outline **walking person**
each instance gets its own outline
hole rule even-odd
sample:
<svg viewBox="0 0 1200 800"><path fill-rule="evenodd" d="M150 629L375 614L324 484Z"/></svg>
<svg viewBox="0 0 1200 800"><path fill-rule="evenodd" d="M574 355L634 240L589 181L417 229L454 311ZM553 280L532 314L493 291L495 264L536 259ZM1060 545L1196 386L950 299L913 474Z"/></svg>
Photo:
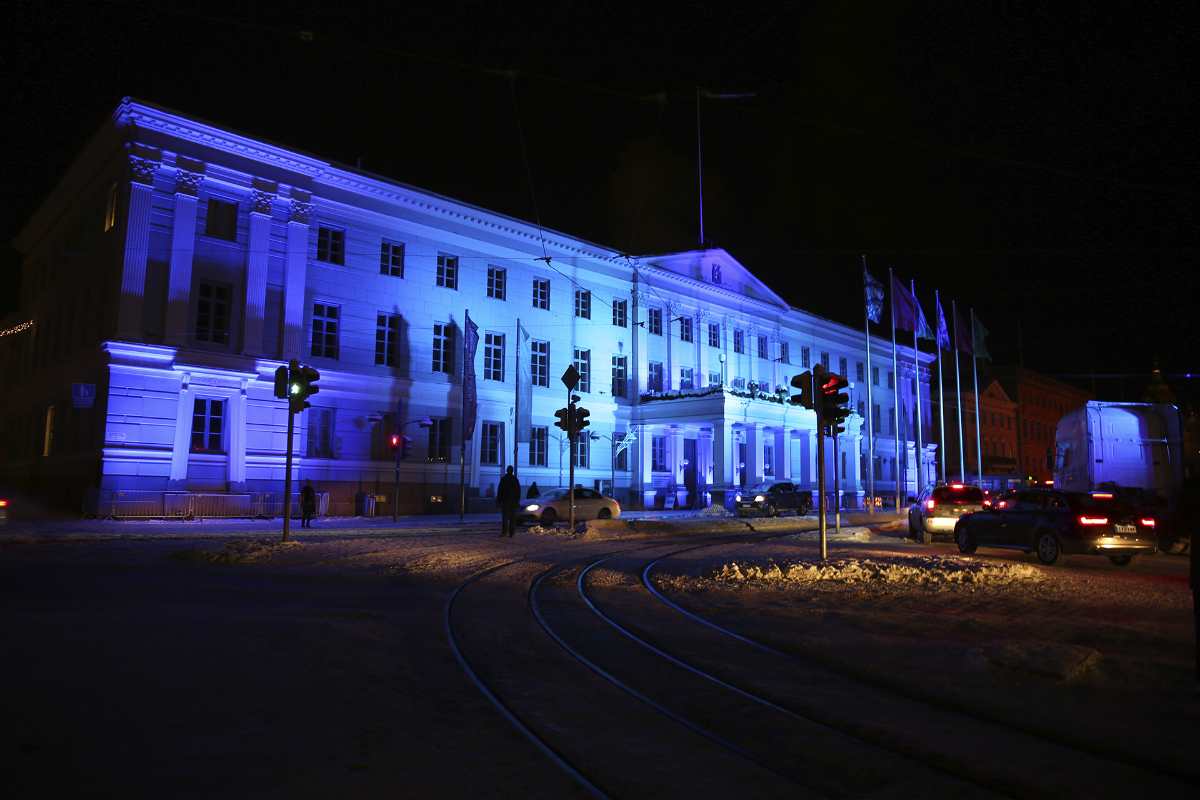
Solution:
<svg viewBox="0 0 1200 800"><path fill-rule="evenodd" d="M502 519L502 531L498 538L503 538L507 535L510 539L514 536L516 525L516 517L521 498L521 488L518 480L514 473L514 466L507 466L506 474L500 479L496 496L497 506L501 509Z"/></svg>
<svg viewBox="0 0 1200 800"><path fill-rule="evenodd" d="M316 494L311 479L308 479L305 486L301 489L300 496L300 506L302 514L302 527L307 528L311 528L311 521L316 509Z"/></svg>

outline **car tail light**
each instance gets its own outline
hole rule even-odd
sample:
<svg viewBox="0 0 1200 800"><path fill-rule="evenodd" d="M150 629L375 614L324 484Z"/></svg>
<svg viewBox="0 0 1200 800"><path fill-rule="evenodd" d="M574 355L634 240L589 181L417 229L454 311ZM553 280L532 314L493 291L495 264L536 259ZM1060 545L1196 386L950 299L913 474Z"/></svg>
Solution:
<svg viewBox="0 0 1200 800"><path fill-rule="evenodd" d="M1144 518L1140 520L1140 521L1143 526L1147 527L1154 528L1156 523L1153 518Z"/></svg>
<svg viewBox="0 0 1200 800"><path fill-rule="evenodd" d="M1092 493L1091 497L1098 498L1110 499L1114 496L1110 493Z"/></svg>
<svg viewBox="0 0 1200 800"><path fill-rule="evenodd" d="M983 507L991 507L992 503L993 502L989 499L984 499L982 503Z"/></svg>
<svg viewBox="0 0 1200 800"><path fill-rule="evenodd" d="M961 484L951 484L950 488L955 489L960 489L964 488L964 485L960 483Z"/></svg>
<svg viewBox="0 0 1200 800"><path fill-rule="evenodd" d="M936 506L936 502L933 498L926 500L926 508L929 510L934 510Z"/></svg>
<svg viewBox="0 0 1200 800"><path fill-rule="evenodd" d="M3 507L7 506L8 502L9 501L5 500L0 499L0 507Z"/></svg>
<svg viewBox="0 0 1200 800"><path fill-rule="evenodd" d="M1081 516L1077 519L1081 525L1107 525L1109 521L1106 517L1095 517Z"/></svg>

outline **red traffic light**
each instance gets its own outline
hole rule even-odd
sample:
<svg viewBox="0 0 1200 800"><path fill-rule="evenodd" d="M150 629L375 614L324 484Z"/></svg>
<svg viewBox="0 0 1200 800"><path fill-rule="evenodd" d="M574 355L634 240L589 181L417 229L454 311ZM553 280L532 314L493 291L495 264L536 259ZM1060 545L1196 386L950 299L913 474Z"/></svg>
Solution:
<svg viewBox="0 0 1200 800"><path fill-rule="evenodd" d="M398 451L400 447L400 435L395 434L390 437L390 446L393 452Z"/></svg>

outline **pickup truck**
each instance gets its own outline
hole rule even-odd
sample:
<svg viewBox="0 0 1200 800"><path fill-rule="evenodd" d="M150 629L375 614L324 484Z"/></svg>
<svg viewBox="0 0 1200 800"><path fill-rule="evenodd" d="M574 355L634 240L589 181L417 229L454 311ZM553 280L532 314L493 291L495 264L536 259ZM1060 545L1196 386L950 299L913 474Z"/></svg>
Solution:
<svg viewBox="0 0 1200 800"><path fill-rule="evenodd" d="M735 512L741 517L754 513L761 513L768 517L774 517L785 511L794 511L798 517L806 515L811 511L813 501L811 492L799 489L791 482L781 481L779 482L765 482L752 487L743 488L735 496Z"/></svg>

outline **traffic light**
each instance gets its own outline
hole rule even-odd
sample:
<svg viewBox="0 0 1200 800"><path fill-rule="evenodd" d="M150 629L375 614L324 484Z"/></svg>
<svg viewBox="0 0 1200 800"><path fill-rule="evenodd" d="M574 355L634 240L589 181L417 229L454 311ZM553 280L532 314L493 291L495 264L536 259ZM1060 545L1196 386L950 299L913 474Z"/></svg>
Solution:
<svg viewBox="0 0 1200 800"><path fill-rule="evenodd" d="M412 456L412 438L405 435L401 437L401 453L400 455L401 459L406 459Z"/></svg>
<svg viewBox="0 0 1200 800"><path fill-rule="evenodd" d="M813 382L813 375L811 371L805 371L804 373L792 377L791 382L791 386L799 390L801 394L792 396L788 399L792 405L799 405L810 410L814 409Z"/></svg>
<svg viewBox="0 0 1200 800"><path fill-rule="evenodd" d="M390 438L390 447L393 452L397 452L400 450L401 438L399 434L393 434Z"/></svg>
<svg viewBox="0 0 1200 800"><path fill-rule="evenodd" d="M320 391L316 383L320 376L318 371L308 366L301 366L296 359L292 359L290 363L289 378L287 388L287 395L289 399L291 412L296 413L311 406L306 399Z"/></svg>
<svg viewBox="0 0 1200 800"><path fill-rule="evenodd" d="M558 409L554 414L559 420L554 424L564 432L571 433L574 421L573 414L573 407Z"/></svg>
<svg viewBox="0 0 1200 800"><path fill-rule="evenodd" d="M274 396L281 399L287 399L289 395L289 372L287 366L281 366L276 370L275 379Z"/></svg>
<svg viewBox="0 0 1200 800"><path fill-rule="evenodd" d="M833 436L846 431L842 425L843 421L852 412L847 408L843 407L849 400L849 395L840 392L849 386L846 378L835 373L828 372L820 379L821 425L827 428L828 435Z"/></svg>
<svg viewBox="0 0 1200 800"><path fill-rule="evenodd" d="M590 412L588 409L581 407L576 407L575 426L575 430L576 434L582 432L590 423L588 419Z"/></svg>

